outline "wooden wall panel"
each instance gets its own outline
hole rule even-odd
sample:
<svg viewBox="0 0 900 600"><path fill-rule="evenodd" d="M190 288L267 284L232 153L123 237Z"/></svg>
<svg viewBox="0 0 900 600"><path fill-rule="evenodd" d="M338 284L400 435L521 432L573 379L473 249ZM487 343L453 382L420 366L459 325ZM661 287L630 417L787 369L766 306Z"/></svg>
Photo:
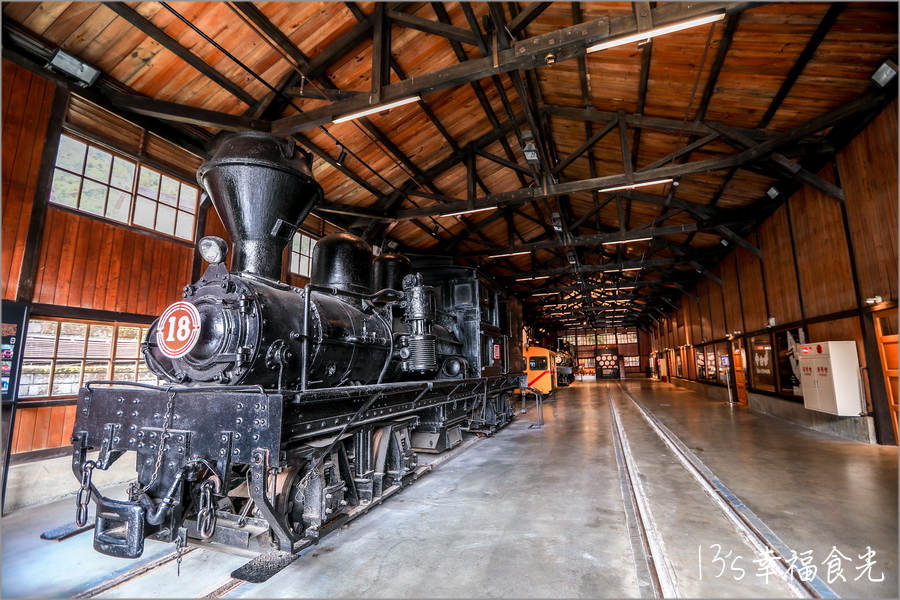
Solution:
<svg viewBox="0 0 900 600"><path fill-rule="evenodd" d="M806 318L813 317L855 308L857 304L847 243L840 204L834 200L805 185L789 201L797 258L797 262ZM830 180L830 168L819 174Z"/></svg>
<svg viewBox="0 0 900 600"><path fill-rule="evenodd" d="M699 306L698 302L689 296L684 295L682 302L686 305L686 309L690 323L690 338L689 343L695 345L700 343L703 334L702 331L702 326L699 314Z"/></svg>
<svg viewBox="0 0 900 600"><path fill-rule="evenodd" d="M763 283L761 264L758 258L744 248L738 248L735 250L738 266L746 331L753 331L765 328L767 314ZM756 235L752 235L747 238L752 243L756 243Z"/></svg>
<svg viewBox="0 0 900 600"><path fill-rule="evenodd" d="M76 412L75 404L39 408L19 407L16 413L16 421L13 436L13 442L12 453L18 453L67 446L71 443L71 435L74 424Z"/></svg>
<svg viewBox="0 0 900 600"><path fill-rule="evenodd" d="M837 162L842 186L845 192L847 213L862 299L879 295L886 300L898 300L898 279L897 275L898 255L898 102L896 98L893 103L886 109L838 155Z"/></svg>
<svg viewBox="0 0 900 600"><path fill-rule="evenodd" d="M713 339L712 334L712 328L709 297L709 280L704 278L694 287L694 292L699 298L699 311L698 313L701 324L702 334L701 340L709 340Z"/></svg>
<svg viewBox="0 0 900 600"><path fill-rule="evenodd" d="M738 277L737 264L737 260L733 251L727 255L722 261L719 266L722 282L723 280L723 293L725 304L725 314L728 331L726 333L734 331L744 331L744 327L742 311L742 301Z"/></svg>
<svg viewBox="0 0 900 600"><path fill-rule="evenodd" d="M3 114L2 123L2 202L2 298L15 299L19 281L24 249L48 123L50 118L55 86L49 81L3 58L2 63Z"/></svg>
<svg viewBox="0 0 900 600"><path fill-rule="evenodd" d="M860 322L858 317L851 317L842 319L812 324L808 326L808 331L811 341L837 341L850 340L855 341L859 360L860 367L866 367L866 361ZM872 409L870 390L870 383L863 385L866 395L867 411Z"/></svg>
<svg viewBox="0 0 900 600"><path fill-rule="evenodd" d="M180 297L182 286L189 281L192 249L186 245L130 230L92 218L50 207L44 233L34 298L35 302L110 311L157 315L169 304Z"/></svg>
<svg viewBox="0 0 900 600"><path fill-rule="evenodd" d="M798 321L802 318L798 285L794 260L787 206L783 205L759 227L760 248L764 258L764 274L770 315L776 318L778 325Z"/></svg>
<svg viewBox="0 0 900 600"><path fill-rule="evenodd" d="M708 339L721 339L725 337L726 333L726 327L723 298L722 290L722 286L708 279L707 284L707 289L710 312L711 334ZM712 271L715 275L719 276L718 267Z"/></svg>

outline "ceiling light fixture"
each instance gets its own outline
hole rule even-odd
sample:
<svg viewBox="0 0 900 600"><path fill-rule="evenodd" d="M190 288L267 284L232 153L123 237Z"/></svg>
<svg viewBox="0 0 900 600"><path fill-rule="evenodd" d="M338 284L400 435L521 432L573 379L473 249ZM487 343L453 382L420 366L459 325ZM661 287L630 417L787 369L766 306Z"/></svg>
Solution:
<svg viewBox="0 0 900 600"><path fill-rule="evenodd" d="M619 272L623 272L640 270L644 267L631 267L633 268L628 268L618 269ZM625 288L618 288L621 289L627 289Z"/></svg>
<svg viewBox="0 0 900 600"><path fill-rule="evenodd" d="M419 96L413 96L385 104L369 108L334 119L332 123L340 123L352 120L375 113L379 113L390 109L414 102L416 102L420 99Z"/></svg>
<svg viewBox="0 0 900 600"><path fill-rule="evenodd" d="M602 245L614 245L625 244L633 242L647 241L652 240L652 237L644 237L642 238L636 238L632 239L603 242Z"/></svg>
<svg viewBox="0 0 900 600"><path fill-rule="evenodd" d="M468 210L446 214L438 215L440 217L451 217L477 213L487 211L495 210L498 207L487 207L481 208Z"/></svg>
<svg viewBox="0 0 900 600"><path fill-rule="evenodd" d="M342 146L340 146L341 150L338 158L336 161L337 166L343 166L347 156L347 150Z"/></svg>
<svg viewBox="0 0 900 600"><path fill-rule="evenodd" d="M644 31L618 38L608 40L587 48L586 52L590 53L626 44L648 40L655 37L710 23L724 19L725 12L717 13L654 28Z"/></svg>
<svg viewBox="0 0 900 600"><path fill-rule="evenodd" d="M559 292L545 292L543 293L537 293L531 294L534 296L546 296L559 294Z"/></svg>
<svg viewBox="0 0 900 600"><path fill-rule="evenodd" d="M671 177L666 179L662 179L630 184L600 189L597 191L603 193L624 190L629 190L641 187L670 183L674 181Z"/></svg>
<svg viewBox="0 0 900 600"><path fill-rule="evenodd" d="M499 254L493 254L488 256L488 258L493 258L506 257L522 255L530 254L530 251L521 251L519 252L515 252Z"/></svg>
<svg viewBox="0 0 900 600"><path fill-rule="evenodd" d="M528 281L545 279L549 279L549 276L536 276L534 277L517 278L516 281Z"/></svg>

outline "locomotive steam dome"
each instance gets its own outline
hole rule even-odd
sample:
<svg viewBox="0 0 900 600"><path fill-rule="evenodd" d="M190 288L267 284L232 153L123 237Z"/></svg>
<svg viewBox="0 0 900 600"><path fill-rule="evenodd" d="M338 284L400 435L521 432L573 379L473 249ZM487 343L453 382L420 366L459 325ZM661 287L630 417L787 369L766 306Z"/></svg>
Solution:
<svg viewBox="0 0 900 600"><path fill-rule="evenodd" d="M234 243L233 270L277 281L281 278L282 253L299 225L324 195L322 189L312 176L310 158L291 141L261 132L242 132L229 135L224 139L214 157L199 168L197 175L198 183L207 191L218 214Z"/></svg>
<svg viewBox="0 0 900 600"><path fill-rule="evenodd" d="M368 294L372 293L372 247L359 237L345 233L336 233L324 237L317 242L313 250L311 284L357 293Z"/></svg>

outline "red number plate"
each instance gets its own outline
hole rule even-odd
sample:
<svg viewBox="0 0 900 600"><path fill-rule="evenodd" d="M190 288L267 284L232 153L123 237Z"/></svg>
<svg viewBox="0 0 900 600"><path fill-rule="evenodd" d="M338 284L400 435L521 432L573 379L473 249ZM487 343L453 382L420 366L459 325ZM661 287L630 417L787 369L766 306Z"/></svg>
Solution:
<svg viewBox="0 0 900 600"><path fill-rule="evenodd" d="M157 343L164 355L171 358L179 358L190 352L198 341L200 326L200 316L195 306L187 302L179 301L169 306L160 318L157 330Z"/></svg>

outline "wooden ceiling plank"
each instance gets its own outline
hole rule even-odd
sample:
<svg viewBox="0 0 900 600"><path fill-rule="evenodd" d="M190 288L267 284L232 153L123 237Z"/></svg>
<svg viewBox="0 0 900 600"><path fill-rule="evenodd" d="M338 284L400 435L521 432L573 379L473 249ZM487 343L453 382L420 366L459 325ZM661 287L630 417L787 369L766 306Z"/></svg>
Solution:
<svg viewBox="0 0 900 600"><path fill-rule="evenodd" d="M768 125L791 90L805 68L845 7L847 3L837 2L832 3L813 35L806 44L803 51L789 72L759 123L757 127L764 128Z"/></svg>
<svg viewBox="0 0 900 600"><path fill-rule="evenodd" d="M727 54L732 44L733 38L742 14L743 13L732 13L727 16L725 22L725 29L719 43L714 61L709 73L702 97L695 116L695 120L699 121L703 121L711 99L715 90L718 79Z"/></svg>
<svg viewBox="0 0 900 600"><path fill-rule="evenodd" d="M167 34L127 5L121 2L111 2L103 5L115 12L121 17L163 46L191 66L247 104L251 106L255 103L255 99L235 83L226 78L189 50L179 44Z"/></svg>
<svg viewBox="0 0 900 600"><path fill-rule="evenodd" d="M554 167L551 173L556 174L562 171L574 161L597 143L617 126L617 121L613 120L606 124L602 129L595 133L585 142Z"/></svg>

